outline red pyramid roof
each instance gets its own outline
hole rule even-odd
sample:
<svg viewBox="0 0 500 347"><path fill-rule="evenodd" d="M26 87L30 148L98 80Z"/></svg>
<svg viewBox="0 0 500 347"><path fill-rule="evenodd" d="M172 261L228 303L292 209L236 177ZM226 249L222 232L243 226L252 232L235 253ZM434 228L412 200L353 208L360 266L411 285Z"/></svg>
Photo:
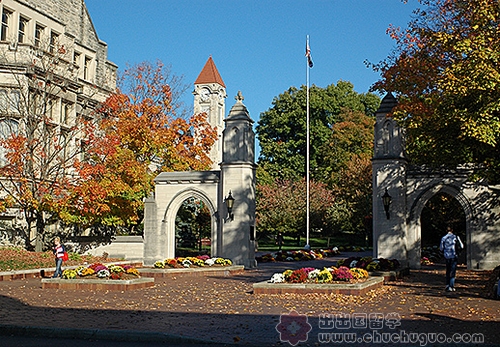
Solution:
<svg viewBox="0 0 500 347"><path fill-rule="evenodd" d="M197 78L194 84L200 84L217 83L221 85L225 88L225 85L215 65L211 56L210 56L201 72Z"/></svg>

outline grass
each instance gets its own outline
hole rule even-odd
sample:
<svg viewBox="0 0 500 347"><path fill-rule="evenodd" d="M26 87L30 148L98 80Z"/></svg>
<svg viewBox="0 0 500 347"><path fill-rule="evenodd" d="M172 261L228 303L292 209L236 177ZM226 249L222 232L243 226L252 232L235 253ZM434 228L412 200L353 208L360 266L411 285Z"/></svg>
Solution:
<svg viewBox="0 0 500 347"><path fill-rule="evenodd" d="M343 246L358 246L367 249L372 247L366 247L366 242L363 240L362 235L352 234L344 234L331 237L309 237L309 243L312 249L325 249ZM305 246L306 238L302 237L300 240L300 245L297 245L297 241L296 238L285 235L282 250L291 251L301 249ZM258 251L278 251L278 246L273 238L268 238L266 239L262 239L258 241Z"/></svg>
<svg viewBox="0 0 500 347"><path fill-rule="evenodd" d="M55 265L54 255L51 251L41 252L32 252L16 247L8 247L4 248L0 248L0 272L9 271L33 269L53 268ZM75 253L69 253L69 260L63 263L66 266L81 265L85 263L91 264L98 262L113 262L122 260L120 259L112 259L87 255L82 255Z"/></svg>

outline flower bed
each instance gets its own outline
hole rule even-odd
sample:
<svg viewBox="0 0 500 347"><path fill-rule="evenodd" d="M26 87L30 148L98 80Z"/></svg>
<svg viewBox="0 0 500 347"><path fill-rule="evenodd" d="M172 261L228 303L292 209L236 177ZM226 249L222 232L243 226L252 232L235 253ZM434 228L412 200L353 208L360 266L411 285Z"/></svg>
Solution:
<svg viewBox="0 0 500 347"><path fill-rule="evenodd" d="M207 254L195 257L186 257L168 258L162 261L156 261L153 267L158 269L179 268L199 268L207 266L210 267L214 266L219 267L228 266L232 266L232 260L219 257L210 258Z"/></svg>
<svg viewBox="0 0 500 347"><path fill-rule="evenodd" d="M95 263L88 266L79 266L75 269L65 269L62 274L62 279L92 279L115 280L130 280L140 278L140 274L137 269L130 265L110 265L106 266L101 263Z"/></svg>
<svg viewBox="0 0 500 347"><path fill-rule="evenodd" d="M370 276L366 270L358 268L354 268L350 269L344 266L338 267L340 268L332 267L317 269L310 267L293 270L286 270L282 273L275 273L268 282L272 283L336 283L341 282L354 283L361 282L367 279Z"/></svg>
<svg viewBox="0 0 500 347"><path fill-rule="evenodd" d="M269 281L253 284L254 294L282 294L286 293L301 294L313 293L318 294L324 293L329 294L362 295L373 289L380 288L383 284L384 279L381 277L370 277L366 270L358 268L349 268L342 266L338 268L332 267L320 269L310 268L303 268L296 270L287 270L282 273L275 273Z"/></svg>
<svg viewBox="0 0 500 347"><path fill-rule="evenodd" d="M344 266L350 268L359 268L367 270L368 272L381 271L392 271L398 269L400 265L399 261L395 259L389 260L390 259L381 258L375 259L369 256L365 257L352 257L345 259L340 260L337 262L337 266Z"/></svg>
<svg viewBox="0 0 500 347"><path fill-rule="evenodd" d="M36 269L53 268L55 265L53 251L37 252L28 251L19 247L0 247L0 272ZM82 263L111 262L117 262L122 260L115 258L100 257L89 255L83 255L69 251L69 260L64 262L64 266L75 266Z"/></svg>
<svg viewBox="0 0 500 347"><path fill-rule="evenodd" d="M263 262L286 261L305 261L310 260L321 259L327 257L331 257L339 254L338 248L334 247L334 248L325 250L321 249L317 250L307 250L285 251L278 251L280 252L269 253L259 257L256 257L257 262Z"/></svg>
<svg viewBox="0 0 500 347"><path fill-rule="evenodd" d="M381 258L375 259L369 256L366 257L352 257L345 259L340 260L337 262L337 266L345 266L349 268L360 268L366 270L372 276L379 276L383 277L386 282L398 279L404 276L409 274L409 268L402 268L400 262L395 259L388 260L390 259Z"/></svg>

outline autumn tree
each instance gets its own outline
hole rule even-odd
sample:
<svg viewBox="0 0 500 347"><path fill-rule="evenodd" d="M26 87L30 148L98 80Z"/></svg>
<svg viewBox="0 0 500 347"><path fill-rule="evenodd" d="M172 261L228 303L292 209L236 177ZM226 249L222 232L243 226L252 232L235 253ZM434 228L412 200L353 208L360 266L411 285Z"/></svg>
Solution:
<svg viewBox="0 0 500 347"><path fill-rule="evenodd" d="M1 52L0 58L3 69L3 85L10 86L0 92L0 127L2 131L0 136L1 158L0 172L1 208L15 210L23 216L24 223L19 223L17 230L27 249L31 249L35 239L35 250L41 251L50 231L47 225L57 223L60 211L65 209L68 203L68 190L74 183L74 164L81 154L81 130L80 125L85 117L85 109L91 109L94 97L104 90L97 86L84 86L78 82L78 69L74 67L70 39L65 37L60 39L52 36L49 42L38 42L38 46L19 46L15 50L7 49Z"/></svg>
<svg viewBox="0 0 500 347"><path fill-rule="evenodd" d="M476 163L483 169L480 176L487 177L491 183L500 181L500 66L499 62L500 40L500 3L496 0L420 0L422 7L416 10L406 29L390 27L388 31L397 46L387 59L372 67L381 73L381 78L371 89L383 92L397 93L399 104L393 111L393 115L407 130L407 150L412 161L418 164L454 167L459 164Z"/></svg>
<svg viewBox="0 0 500 347"><path fill-rule="evenodd" d="M371 215L372 175L371 159L373 155L373 132L374 118L359 111L344 110L339 116L338 121L332 127L331 136L321 148L321 161L324 167L322 171L323 179L331 189L336 199L336 203L332 208L334 213L332 219L336 230L367 232L365 225L365 219Z"/></svg>
<svg viewBox="0 0 500 347"><path fill-rule="evenodd" d="M153 179L160 171L174 171L203 170L209 168L211 163L208 153L216 138L216 131L207 123L206 114L196 114L186 120L183 116L178 116L176 105L172 104L172 91L175 86L168 70L160 61L155 65L145 62L125 71L124 81L132 81L128 85L128 93L120 90L110 96L94 116L94 121L86 125L87 132L86 159L78 164L79 181L73 192L74 208L67 211L67 221L84 225L102 224L134 230L140 224L143 208L143 199L153 191L154 185Z"/></svg>
<svg viewBox="0 0 500 347"><path fill-rule="evenodd" d="M285 235L296 237L298 246L300 243L300 238L306 234L306 184L305 179L298 181L276 181L272 184L257 184L256 225L260 237L276 235L280 232ZM311 230L324 231L330 230L330 223L331 207L334 203L334 197L331 191L327 189L326 185L320 182L311 181L310 186L310 226Z"/></svg>

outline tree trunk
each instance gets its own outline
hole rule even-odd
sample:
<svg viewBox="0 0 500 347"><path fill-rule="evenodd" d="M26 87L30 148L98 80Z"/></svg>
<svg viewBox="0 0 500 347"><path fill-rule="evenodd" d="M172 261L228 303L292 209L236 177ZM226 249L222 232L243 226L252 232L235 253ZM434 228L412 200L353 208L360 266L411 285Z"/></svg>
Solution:
<svg viewBox="0 0 500 347"><path fill-rule="evenodd" d="M42 213L37 211L36 214L36 228L35 247L35 251L38 252L42 252L43 250L43 240L45 224L44 219Z"/></svg>
<svg viewBox="0 0 500 347"><path fill-rule="evenodd" d="M33 251L34 249L31 238L32 224L33 220L31 212L26 212L26 209L24 212L24 217L26 222L26 226L25 230L23 227L23 233L25 244L25 249L29 251Z"/></svg>

